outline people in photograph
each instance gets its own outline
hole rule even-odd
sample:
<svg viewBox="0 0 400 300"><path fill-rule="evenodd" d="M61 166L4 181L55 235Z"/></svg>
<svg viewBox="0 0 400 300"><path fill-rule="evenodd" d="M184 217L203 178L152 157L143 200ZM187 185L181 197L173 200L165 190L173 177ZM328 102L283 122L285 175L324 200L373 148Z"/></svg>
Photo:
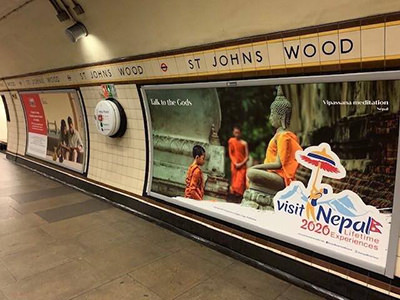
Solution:
<svg viewBox="0 0 400 300"><path fill-rule="evenodd" d="M235 196L242 196L246 188L246 172L247 168L246 164L249 158L249 155L247 142L242 139L241 134L241 130L239 126L233 126L233 136L228 141L228 147L229 157L231 161L230 167L231 171L231 176L230 193Z"/></svg>
<svg viewBox="0 0 400 300"><path fill-rule="evenodd" d="M63 118L61 121L60 130L60 132L59 141L56 153L60 163L61 161L61 164L66 157L66 154L68 150L68 130L66 122Z"/></svg>
<svg viewBox="0 0 400 300"><path fill-rule="evenodd" d="M75 128L71 117L67 118L68 127L67 142L68 150L66 153L66 159L71 161L78 162L79 154L83 153L84 149L83 148L83 144L79 133Z"/></svg>
<svg viewBox="0 0 400 300"><path fill-rule="evenodd" d="M302 149L295 133L291 132L288 128L290 124L291 112L291 103L285 97L280 86L277 88L277 95L271 106L271 113L269 119L272 126L276 129L276 133L270 141L267 148L265 160L263 164L256 165L250 168L247 175L250 182L250 188L258 189L261 187L273 192L281 190L295 179L295 175L299 164L295 158L295 152Z"/></svg>
<svg viewBox="0 0 400 300"><path fill-rule="evenodd" d="M194 159L187 172L185 183L186 184L185 193L185 198L190 198L196 200L203 200L205 184L202 171L200 167L204 165L205 161L205 154L206 156L205 150L202 146L198 145L193 146L192 154Z"/></svg>

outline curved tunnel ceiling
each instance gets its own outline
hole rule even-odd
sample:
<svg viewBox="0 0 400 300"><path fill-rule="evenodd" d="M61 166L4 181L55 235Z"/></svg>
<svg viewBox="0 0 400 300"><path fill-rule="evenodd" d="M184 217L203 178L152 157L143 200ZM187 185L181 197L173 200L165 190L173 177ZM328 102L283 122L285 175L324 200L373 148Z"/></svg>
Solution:
<svg viewBox="0 0 400 300"><path fill-rule="evenodd" d="M0 11L0 20L8 16L30 2L34 1L32 0L4 0L1 2Z"/></svg>
<svg viewBox="0 0 400 300"><path fill-rule="evenodd" d="M59 23L54 9L48 0L3 0L0 13L7 16L0 19L0 78L46 70L98 62L118 58L181 48L287 30L392 12L400 11L400 0L390 0L379 2L375 0L356 0L350 2L346 0L329 1L311 0L299 1L295 0L283 1L277 0L263 1L221 0L217 1L157 0L142 1L122 0L77 0L86 12L77 18L85 24L89 32L89 36L75 43L71 43L64 33L65 29L73 24L72 20ZM72 7L72 0L64 0Z"/></svg>

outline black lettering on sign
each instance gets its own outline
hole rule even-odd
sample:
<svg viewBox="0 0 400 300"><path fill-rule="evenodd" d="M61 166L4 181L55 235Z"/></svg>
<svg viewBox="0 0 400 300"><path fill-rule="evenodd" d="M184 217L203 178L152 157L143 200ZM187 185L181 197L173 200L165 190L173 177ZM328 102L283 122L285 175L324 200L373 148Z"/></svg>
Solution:
<svg viewBox="0 0 400 300"><path fill-rule="evenodd" d="M247 64L245 63L248 62L251 64L252 62L252 58L251 54L253 54L249 51L246 55L246 53L242 52L242 56L243 64Z"/></svg>
<svg viewBox="0 0 400 300"><path fill-rule="evenodd" d="M57 76L51 76L46 78L48 83L59 83L60 81L59 77Z"/></svg>
<svg viewBox="0 0 400 300"><path fill-rule="evenodd" d="M121 76L125 76L125 74L130 75L128 74L129 70L127 73L126 69L130 69L127 67L123 68L125 67L118 67L118 70Z"/></svg>
<svg viewBox="0 0 400 300"><path fill-rule="evenodd" d="M350 52L353 48L353 41L349 39L345 38L340 40L340 50L341 54L345 54Z"/></svg>
<svg viewBox="0 0 400 300"><path fill-rule="evenodd" d="M223 54L218 56L214 54L212 61L212 67L216 68L219 66L224 66L224 67L229 65L233 66L235 65L253 63L255 59L255 62L261 63L264 59L261 50L258 50L253 53L251 51L239 53L232 53L227 55ZM200 60L201 59L197 58L193 60L188 60L189 68L191 69L196 68L195 61L197 64L197 68L200 68Z"/></svg>
<svg viewBox="0 0 400 300"><path fill-rule="evenodd" d="M292 59L292 55L293 56L295 60L296 59L298 58L299 49L299 45L295 46L297 47L290 46L289 51L288 51L287 47L284 47L285 52L287 57L289 58L287 59Z"/></svg>
<svg viewBox="0 0 400 300"><path fill-rule="evenodd" d="M189 69L192 69L190 70L194 69L194 65L191 58L190 60L189 58L188 62L189 66Z"/></svg>
<svg viewBox="0 0 400 300"><path fill-rule="evenodd" d="M214 61L212 65L213 67L217 67L217 59L215 55L213 58Z"/></svg>
<svg viewBox="0 0 400 300"><path fill-rule="evenodd" d="M200 69L200 58L194 58L194 60L197 64L197 68Z"/></svg>
<svg viewBox="0 0 400 300"><path fill-rule="evenodd" d="M140 74L143 74L143 68L139 65L137 66L132 66L118 67L118 70L121 76L142 75Z"/></svg>
<svg viewBox="0 0 400 300"><path fill-rule="evenodd" d="M200 58L194 58L193 60L191 59L188 60L189 68L193 70L194 68L201 69L200 64ZM215 62L215 59L214 60Z"/></svg>
<svg viewBox="0 0 400 300"><path fill-rule="evenodd" d="M32 84L35 85L39 84L43 84L45 83L43 79L41 78L35 78L33 79L32 80Z"/></svg>
<svg viewBox="0 0 400 300"><path fill-rule="evenodd" d="M332 55L336 50L336 44L332 41L328 41L330 40L326 41L325 41L322 46L322 50L324 54L328 55ZM330 47L328 46L331 45ZM329 49L330 48L332 49Z"/></svg>
<svg viewBox="0 0 400 300"><path fill-rule="evenodd" d="M222 54L219 58L219 62L222 66L226 66L228 64L228 60L227 56L223 55Z"/></svg>
<svg viewBox="0 0 400 300"><path fill-rule="evenodd" d="M309 58L314 56L315 55L317 50L316 47L312 44L306 44L303 49L303 52L305 56Z"/></svg>
<svg viewBox="0 0 400 300"><path fill-rule="evenodd" d="M90 73L91 79L98 78L99 78L99 74L100 73L101 76L101 72L97 73L99 72L95 71L90 71Z"/></svg>
<svg viewBox="0 0 400 300"><path fill-rule="evenodd" d="M239 58L238 53L233 54L235 55L231 54L230 53L231 64L233 65L237 64L238 66L239 62Z"/></svg>
<svg viewBox="0 0 400 300"><path fill-rule="evenodd" d="M262 58L261 52L262 51L258 50L255 52L256 58L257 56L256 61L260 63L263 61L263 56Z"/></svg>
<svg viewBox="0 0 400 300"><path fill-rule="evenodd" d="M90 73L91 79L108 78L112 77L112 73L109 68L104 70L94 71L90 71Z"/></svg>

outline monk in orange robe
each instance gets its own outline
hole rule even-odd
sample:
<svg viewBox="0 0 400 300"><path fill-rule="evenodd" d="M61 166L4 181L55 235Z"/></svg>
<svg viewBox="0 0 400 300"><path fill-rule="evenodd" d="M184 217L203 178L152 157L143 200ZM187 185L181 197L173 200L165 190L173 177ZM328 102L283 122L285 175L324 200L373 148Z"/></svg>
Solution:
<svg viewBox="0 0 400 300"><path fill-rule="evenodd" d="M192 152L194 160L192 164L190 165L186 175L185 186L186 184L184 198L190 198L196 200L203 200L205 184L202 171L201 172L200 166L204 165L205 161L205 149L199 145L195 145Z"/></svg>
<svg viewBox="0 0 400 300"><path fill-rule="evenodd" d="M246 164L248 160L248 147L247 142L241 139L241 131L239 127L235 126L233 129L233 136L228 140L229 155L231 162L231 180L230 193L238 196L242 196L246 188L246 171L247 169Z"/></svg>
<svg viewBox="0 0 400 300"><path fill-rule="evenodd" d="M297 137L293 132L289 131L282 131L276 133L274 137L270 141L266 153L266 157L263 164L275 163L278 159L281 166L281 168L268 170L269 172L273 172L277 174L282 177L286 186L288 186L295 178L297 168L299 164L295 158L295 154L297 150L302 150Z"/></svg>

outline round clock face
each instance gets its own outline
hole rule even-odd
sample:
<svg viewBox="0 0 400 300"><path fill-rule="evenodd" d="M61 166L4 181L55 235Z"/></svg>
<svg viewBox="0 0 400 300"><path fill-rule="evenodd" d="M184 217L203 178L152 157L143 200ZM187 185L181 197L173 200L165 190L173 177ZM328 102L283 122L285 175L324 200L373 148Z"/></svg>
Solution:
<svg viewBox="0 0 400 300"><path fill-rule="evenodd" d="M117 107L113 102L106 100L102 100L95 106L95 121L96 127L99 133L105 136L111 136L115 134L120 128L121 118L120 113Z"/></svg>

